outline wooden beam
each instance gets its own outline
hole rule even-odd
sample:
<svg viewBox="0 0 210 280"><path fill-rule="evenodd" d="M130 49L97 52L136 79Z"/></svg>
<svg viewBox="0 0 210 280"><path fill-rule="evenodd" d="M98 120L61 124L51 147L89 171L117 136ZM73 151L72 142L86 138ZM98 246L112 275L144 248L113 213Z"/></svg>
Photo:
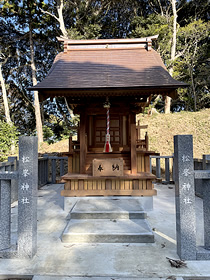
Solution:
<svg viewBox="0 0 210 280"><path fill-rule="evenodd" d="M135 114L131 114L130 119L130 123L131 139L131 174L137 174L137 163L136 146L136 125Z"/></svg>
<svg viewBox="0 0 210 280"><path fill-rule="evenodd" d="M115 195L124 196L150 196L157 195L157 191L154 189L150 190L81 190L83 191L78 190L74 191L75 190L62 190L61 192L61 196L68 197L72 197L76 196L80 197L85 196L100 196L98 195L107 196L117 196Z"/></svg>
<svg viewBox="0 0 210 280"><path fill-rule="evenodd" d="M85 168L86 162L86 150L87 152L86 143L86 113L84 112L83 111L80 115L80 174L85 174L86 172Z"/></svg>

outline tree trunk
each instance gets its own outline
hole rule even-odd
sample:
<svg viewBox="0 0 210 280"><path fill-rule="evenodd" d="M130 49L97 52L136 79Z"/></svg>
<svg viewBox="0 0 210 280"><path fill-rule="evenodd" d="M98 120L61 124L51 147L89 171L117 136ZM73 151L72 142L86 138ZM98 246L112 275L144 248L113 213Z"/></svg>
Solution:
<svg viewBox="0 0 210 280"><path fill-rule="evenodd" d="M34 91L34 103L36 122L36 127L38 139L38 143L44 142L43 141L43 134L41 117L39 100L38 91ZM37 83L36 74L36 70L34 56L34 50L33 46L32 33L31 27L29 24L29 37L30 43L31 61L32 79L33 86L35 86Z"/></svg>
<svg viewBox="0 0 210 280"><path fill-rule="evenodd" d="M171 62L172 64L175 58L176 49L176 45L177 39L176 40L177 28L177 15L176 4L176 0L171 0L172 7L173 13L173 35L172 39L171 54ZM171 113L170 112L171 102L171 98L168 96L166 96L165 101L165 114ZM169 72L172 77L173 73L173 65L171 65L169 71Z"/></svg>
<svg viewBox="0 0 210 280"><path fill-rule="evenodd" d="M5 113L6 121L8 124L12 125L12 122L10 116L8 101L7 97L5 84L2 72L1 63L0 66L0 82L2 90L3 99L4 105L4 109ZM11 154L14 154L15 152L15 144L13 139L11 146Z"/></svg>
<svg viewBox="0 0 210 280"><path fill-rule="evenodd" d="M7 97L5 84L4 79L2 74L2 70L1 65L0 63L0 80L2 91L4 106L4 108L6 120L7 123L11 123L11 120L9 110L8 100Z"/></svg>
<svg viewBox="0 0 210 280"><path fill-rule="evenodd" d="M164 109L165 114L169 114L170 113L171 103L171 97L167 96L165 98L165 111Z"/></svg>
<svg viewBox="0 0 210 280"><path fill-rule="evenodd" d="M172 40L171 55L171 60L173 61L175 57L176 50L176 46L177 38L176 40L177 28L177 17L176 4L176 0L171 0L172 7L173 13L173 36Z"/></svg>
<svg viewBox="0 0 210 280"><path fill-rule="evenodd" d="M197 109L197 106L196 93L194 81L193 75L193 71L191 66L189 66L190 70L190 74L192 86L193 95L194 99L194 110L196 113Z"/></svg>
<svg viewBox="0 0 210 280"><path fill-rule="evenodd" d="M64 5L63 0L57 0L57 8L58 18L60 29L62 33L65 38L68 38L68 34L65 27L63 15L63 9Z"/></svg>

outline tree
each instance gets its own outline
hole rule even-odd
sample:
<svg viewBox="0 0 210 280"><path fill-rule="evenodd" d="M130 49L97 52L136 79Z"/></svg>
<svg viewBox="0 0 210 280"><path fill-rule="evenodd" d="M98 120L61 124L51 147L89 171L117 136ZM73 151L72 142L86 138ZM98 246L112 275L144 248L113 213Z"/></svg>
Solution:
<svg viewBox="0 0 210 280"><path fill-rule="evenodd" d="M2 35L0 38L0 84L2 91L3 102L4 106L4 110L5 118L7 123L11 123L10 112L8 102L7 92L6 89L5 80L3 76L3 72L2 67L7 61L10 55L11 55L10 50L6 45L4 41ZM8 34L10 30L8 30L12 27L11 34L13 31L13 25L10 25L10 28L2 18L0 21L1 28L0 26L1 35L2 33L3 35L3 30L6 31L6 32L8 36L7 40L10 39L11 39L12 35Z"/></svg>
<svg viewBox="0 0 210 280"><path fill-rule="evenodd" d="M2 69L2 62L0 61L0 81L2 92L4 106L4 110L7 124L8 123L11 123L11 120L10 115L8 102L5 83L3 76ZM0 60L2 60L3 60L4 56L3 54L0 54Z"/></svg>
<svg viewBox="0 0 210 280"><path fill-rule="evenodd" d="M210 24L206 23L201 20L197 20L179 29L178 36L179 43L177 47L178 49L178 54L176 58L174 67L175 73L175 77L191 84L187 92L186 91L182 92L181 97L187 105L188 110L196 111L201 108L209 106L210 102L209 91L209 77L208 44L209 44L208 40L209 36Z"/></svg>
<svg viewBox="0 0 210 280"><path fill-rule="evenodd" d="M169 72L172 77L173 75L173 62L175 58L176 51L176 47L177 39L176 40L177 32L177 13L176 4L176 0L170 0L171 2L173 14L173 27L172 36L171 53L171 58L170 56L171 63L169 68ZM166 114L170 113L171 103L171 97L167 96L166 95L165 102L165 112Z"/></svg>
<svg viewBox="0 0 210 280"><path fill-rule="evenodd" d="M29 0L1 0L0 5L0 40L1 52L5 58L1 61L1 72L6 90L6 94L11 120L22 134L30 135L35 133L36 122L35 118L36 112L40 107L35 94L27 91L28 87L44 79L48 72L55 56L62 48L55 36L62 36L66 38L77 39L117 38L144 37L159 34L159 38L153 46L160 54L166 66L173 77L190 84L190 88L179 90L179 98L171 103L171 110L198 110L209 106L209 70L208 29L208 0L133 0L106 0L102 1L92 0L50 0L43 2L39 0L35 1ZM54 140L59 139L66 133L70 133L71 128L77 120L72 117L72 112L64 98L58 98L52 102L48 99L41 103L41 118L39 114L37 119L42 118L42 123L47 130L54 133ZM164 102L154 95L152 102L162 113L164 110ZM1 105L0 119L5 120L3 107ZM3 105L3 93L0 97L0 101ZM203 23L198 23L201 18Z"/></svg>
<svg viewBox="0 0 210 280"><path fill-rule="evenodd" d="M34 58L34 50L32 33L35 28L38 28L39 23L35 23L33 19L37 14L36 4L30 0L25 0L21 2L13 0L6 0L1 2L2 10L2 15L6 17L9 22L14 24L19 33L21 33L23 38L25 39L25 35L27 35L30 48L30 61L31 61L30 65L33 84L34 85L37 83L36 78L36 70ZM38 97L38 93L36 91L34 94L34 104L36 120L37 133L39 142L43 142L42 126L40 114L40 109ZM26 47L28 44L26 42Z"/></svg>
<svg viewBox="0 0 210 280"><path fill-rule="evenodd" d="M41 12L47 15L49 15L54 18L58 22L61 33L64 38L68 38L68 33L65 26L63 13L64 5L64 0L57 0L49 2L47 6L47 4L45 5L44 6L45 9L49 9L50 4L53 5L53 3L56 3L56 7L57 15L56 15L52 12L50 12L41 8L40 9Z"/></svg>

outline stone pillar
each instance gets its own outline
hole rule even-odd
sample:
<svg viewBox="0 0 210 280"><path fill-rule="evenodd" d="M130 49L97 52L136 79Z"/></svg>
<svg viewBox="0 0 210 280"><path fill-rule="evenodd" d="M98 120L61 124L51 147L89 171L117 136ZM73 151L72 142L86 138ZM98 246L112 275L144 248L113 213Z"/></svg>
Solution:
<svg viewBox="0 0 210 280"><path fill-rule="evenodd" d="M204 180L203 178L203 204L204 222L204 247L207 251L208 249L210 254L210 176L209 174L209 179L207 180L208 179Z"/></svg>
<svg viewBox="0 0 210 280"><path fill-rule="evenodd" d="M17 201L18 197L18 184L17 180L11 180L11 203L14 203L12 202ZM14 163L14 164L11 169L11 171L16 171L17 169L17 157L8 157L8 162L10 162Z"/></svg>
<svg viewBox="0 0 210 280"><path fill-rule="evenodd" d="M177 244L177 253L181 259L188 260L196 260L196 229L195 206L194 174L193 157L193 146L192 135L175 135L174 138L174 157L175 179L176 210L176 222Z"/></svg>
<svg viewBox="0 0 210 280"><path fill-rule="evenodd" d="M10 248L11 234L11 181L9 180L0 180L0 250L7 250Z"/></svg>
<svg viewBox="0 0 210 280"><path fill-rule="evenodd" d="M204 249L203 247L199 247L197 251L197 259L200 260L210 260L210 170L203 170L197 171L196 169L195 174L195 179L200 179L202 180L203 198L203 205L204 225Z"/></svg>
<svg viewBox="0 0 210 280"><path fill-rule="evenodd" d="M19 138L19 173L18 196L18 253L19 257L29 258L33 257L36 252L37 248L37 210L38 170L38 141L37 137L29 137L23 136Z"/></svg>

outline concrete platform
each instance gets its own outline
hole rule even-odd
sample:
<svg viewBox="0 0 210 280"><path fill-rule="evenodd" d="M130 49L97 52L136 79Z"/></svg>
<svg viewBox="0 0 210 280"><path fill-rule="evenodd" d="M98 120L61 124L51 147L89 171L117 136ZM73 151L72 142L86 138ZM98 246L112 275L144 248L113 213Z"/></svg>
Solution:
<svg viewBox="0 0 210 280"><path fill-rule="evenodd" d="M148 224L146 220L140 219L141 220L136 219L132 220L126 219L119 219L115 220L111 219L82 219L84 220L71 219L68 224L62 236L62 242L71 243L150 243L154 242L154 235Z"/></svg>
<svg viewBox="0 0 210 280"><path fill-rule="evenodd" d="M131 280L135 279L142 280L178 279L193 280L210 279L210 261L187 261L187 266L179 269L172 267L166 257L177 259L179 258L176 252L175 199L174 185L168 185L156 184L157 194L154 198L154 210L147 213L149 222L153 230L155 237L155 242L146 244L142 243L84 243L80 244L72 243L67 244L61 241L61 236L67 223L66 217L69 213L69 209L73 208L78 198L69 198L68 205L68 211L63 211L64 200L60 195L63 184L58 185L47 185L38 191L38 219L37 252L33 259L0 259L0 279L8 279L4 276L20 276L31 275L36 277L35 280L100 280ZM196 197L197 246L204 246L203 233L203 222L202 199ZM17 204L12 209L12 239L16 240L17 216Z"/></svg>
<svg viewBox="0 0 210 280"><path fill-rule="evenodd" d="M123 200L118 198L104 199L100 199L94 198L96 199L91 199L85 200L81 199L76 203L71 212L70 218L75 219L146 219L147 215L142 206L139 199L132 198L128 198Z"/></svg>

